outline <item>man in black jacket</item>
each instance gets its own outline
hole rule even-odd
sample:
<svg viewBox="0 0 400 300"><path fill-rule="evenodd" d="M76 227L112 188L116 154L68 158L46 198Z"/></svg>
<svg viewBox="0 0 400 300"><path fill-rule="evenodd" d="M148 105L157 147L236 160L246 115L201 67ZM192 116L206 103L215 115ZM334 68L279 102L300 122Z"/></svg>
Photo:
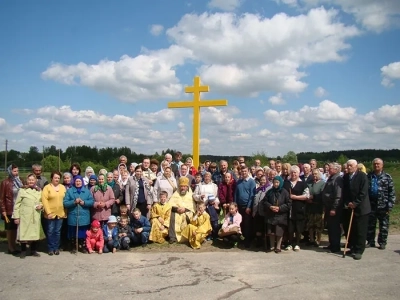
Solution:
<svg viewBox="0 0 400 300"><path fill-rule="evenodd" d="M343 176L343 198L344 202L343 223L344 229L347 235L350 223L351 210L354 210L354 215L349 238L348 244L354 259L357 260L361 259L365 248L367 236L368 220L371 209L368 192L368 179L365 173L357 171L357 161L353 160L347 161L348 173Z"/></svg>
<svg viewBox="0 0 400 300"><path fill-rule="evenodd" d="M329 250L333 253L340 252L340 244L341 234L340 221L342 210L342 199L343 179L340 175L340 170L341 166L337 163L330 163L329 166L329 177L326 182L324 189L322 193L322 197L325 209L325 219L327 223L328 231L329 243Z"/></svg>

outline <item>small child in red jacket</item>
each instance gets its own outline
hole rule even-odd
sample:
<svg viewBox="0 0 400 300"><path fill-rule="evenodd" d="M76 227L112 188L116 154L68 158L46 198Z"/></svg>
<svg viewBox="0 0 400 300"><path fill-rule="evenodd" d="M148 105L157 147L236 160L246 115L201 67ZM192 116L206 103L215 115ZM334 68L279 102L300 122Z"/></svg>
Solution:
<svg viewBox="0 0 400 300"><path fill-rule="evenodd" d="M86 244L88 251L89 255L95 252L96 250L100 254L102 254L104 245L104 239L102 230L100 228L101 226L99 221L98 220L94 220L91 225L91 229L86 231Z"/></svg>

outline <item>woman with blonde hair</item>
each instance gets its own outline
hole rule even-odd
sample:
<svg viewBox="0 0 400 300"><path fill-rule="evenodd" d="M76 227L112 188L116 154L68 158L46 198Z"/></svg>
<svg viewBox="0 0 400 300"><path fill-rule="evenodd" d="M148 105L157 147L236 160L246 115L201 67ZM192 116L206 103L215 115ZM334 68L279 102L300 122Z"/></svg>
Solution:
<svg viewBox="0 0 400 300"><path fill-rule="evenodd" d="M367 171L365 166L363 165L365 164L359 163L357 166L358 171L362 172L366 174L367 174Z"/></svg>

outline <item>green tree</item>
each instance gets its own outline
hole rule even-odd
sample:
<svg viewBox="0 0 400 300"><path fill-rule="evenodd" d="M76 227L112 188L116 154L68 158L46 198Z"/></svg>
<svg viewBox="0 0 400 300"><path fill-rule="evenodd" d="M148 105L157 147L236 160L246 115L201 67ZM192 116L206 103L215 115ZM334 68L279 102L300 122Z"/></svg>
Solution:
<svg viewBox="0 0 400 300"><path fill-rule="evenodd" d="M298 163L298 161L296 153L294 151L290 151L285 155L283 156L282 160L284 163L288 163L292 165L297 165Z"/></svg>
<svg viewBox="0 0 400 300"><path fill-rule="evenodd" d="M348 157L347 158L344 154L340 154L340 155L337 159L336 161L342 165L348 161L349 160Z"/></svg>
<svg viewBox="0 0 400 300"><path fill-rule="evenodd" d="M41 163L44 171L49 172L59 170L59 162L60 164L60 170L62 171L64 167L64 163L60 160L60 163L59 161L59 157L54 155L50 155L42 159Z"/></svg>
<svg viewBox="0 0 400 300"><path fill-rule="evenodd" d="M253 153L252 156L252 160L250 165L255 165L255 160L260 160L261 164L261 166L268 166L269 159L266 152L264 151L257 151L257 153Z"/></svg>

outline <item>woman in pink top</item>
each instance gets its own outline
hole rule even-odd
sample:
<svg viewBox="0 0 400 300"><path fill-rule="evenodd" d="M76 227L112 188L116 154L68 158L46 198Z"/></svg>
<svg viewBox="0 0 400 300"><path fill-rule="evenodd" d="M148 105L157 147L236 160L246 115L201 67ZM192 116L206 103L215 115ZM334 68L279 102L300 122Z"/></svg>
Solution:
<svg viewBox="0 0 400 300"><path fill-rule="evenodd" d="M101 223L101 227L107 222L108 218L111 214L111 208L115 201L114 193L111 187L107 183L104 175L99 175L97 184L91 188L91 192L93 196L94 200L94 204L92 213L93 213L92 219L97 220Z"/></svg>

